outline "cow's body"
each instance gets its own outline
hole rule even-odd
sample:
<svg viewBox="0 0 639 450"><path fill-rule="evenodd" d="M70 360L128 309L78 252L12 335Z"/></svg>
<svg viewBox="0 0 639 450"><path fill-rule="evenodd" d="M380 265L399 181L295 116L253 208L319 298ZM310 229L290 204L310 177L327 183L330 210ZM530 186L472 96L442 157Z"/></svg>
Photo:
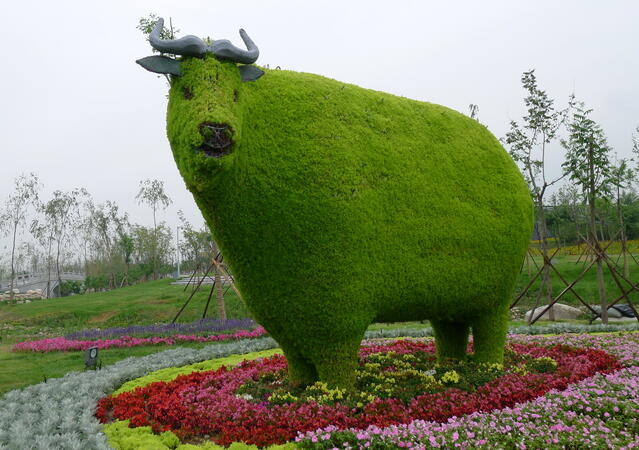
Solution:
<svg viewBox="0 0 639 450"><path fill-rule="evenodd" d="M508 300L531 233L531 210L528 188L508 155L484 126L450 109L364 89L314 75L274 70L255 82L241 84L232 121L213 112L191 121L192 133L201 122L232 123L234 142L232 152L218 159L189 148L188 164L182 154L185 129L171 125L184 122L183 107L196 99L183 99L183 78L174 78L169 109L169 135L178 165L231 267L251 313L282 345L289 360L299 360L305 380L313 378L316 369L320 378L342 382L333 375L340 359L352 359L367 326L374 321L403 321L431 319L444 342L451 329L465 343L470 324L479 338L482 323L486 323L486 342L477 349L489 360L499 360L503 350ZM213 67L220 64L216 61L193 60L191 64ZM461 356L458 347L449 356ZM199 167L195 175L186 167Z"/></svg>
<svg viewBox="0 0 639 450"><path fill-rule="evenodd" d="M231 267L249 310L282 346L289 363L289 372L293 382L308 383L318 379L337 385L352 386L360 342L368 325L376 321L408 321L430 319L435 329L439 357L464 358L470 327L475 339L475 356L479 361L502 361L510 297L532 230L532 206L527 186L511 158L483 125L450 109L349 85L315 75L273 70L253 82L256 69L247 70L209 55L170 63L173 73L167 118L169 139L179 169Z"/></svg>

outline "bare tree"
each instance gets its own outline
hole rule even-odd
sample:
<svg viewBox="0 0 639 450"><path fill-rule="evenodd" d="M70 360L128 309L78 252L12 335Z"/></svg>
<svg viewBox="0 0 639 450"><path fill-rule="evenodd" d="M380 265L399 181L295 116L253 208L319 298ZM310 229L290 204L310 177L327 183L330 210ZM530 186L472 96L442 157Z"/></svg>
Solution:
<svg viewBox="0 0 639 450"><path fill-rule="evenodd" d="M47 202L45 210L46 216L53 225L55 233L56 249L56 258L55 263L59 294L61 295L62 282L61 273L61 256L63 256L63 249L70 240L70 235L79 225L79 203L81 198L88 196L87 190L81 188L67 192L63 192L58 190L54 191L51 200Z"/></svg>
<svg viewBox="0 0 639 450"><path fill-rule="evenodd" d="M561 175L549 180L546 173L546 157L549 151L550 144L556 139L558 131L564 123L573 102L573 96L569 97L568 107L559 111L555 111L554 102L543 90L538 88L534 70L522 73L521 82L528 95L523 99L527 110L521 126L515 121L510 121L510 130L503 141L510 146L510 154L522 169L535 204L537 224L537 231L541 245L541 249L544 261L540 294L549 304L553 298L550 267L546 263L548 256L548 232L544 206L544 198L549 188L561 180L566 175ZM554 310L550 307L549 318L554 321Z"/></svg>
<svg viewBox="0 0 639 450"><path fill-rule="evenodd" d="M30 232L41 246L45 259L47 273L46 298L51 298L51 284L52 262L52 253L55 231L53 224L45 220L37 220L37 219L32 222ZM42 213L44 205L38 203L38 212Z"/></svg>
<svg viewBox="0 0 639 450"><path fill-rule="evenodd" d="M79 214L76 230L73 241L83 262L84 272L88 275L88 269L89 253L91 246L91 244L95 237L95 229L92 218L93 211L95 210L95 206L91 197L88 193L80 203Z"/></svg>
<svg viewBox="0 0 639 450"><path fill-rule="evenodd" d="M115 274L115 262L114 258L118 237L118 229L122 227L125 222L128 223L128 219L126 214L121 215L117 203L108 201L103 204L96 205L91 212L91 225L96 233L95 245L103 263L106 264L109 277L109 288L115 288L117 284Z"/></svg>
<svg viewBox="0 0 639 450"><path fill-rule="evenodd" d="M153 251L153 259L152 259L154 279L157 279L157 253L158 241L156 213L159 209L165 210L172 202L172 201L165 192L163 181L147 179L140 181L140 187L136 198L140 204L143 203L150 207L153 213L154 236Z"/></svg>
<svg viewBox="0 0 639 450"><path fill-rule="evenodd" d="M29 207L37 202L40 185L38 178L33 172L28 175L22 174L15 179L14 184L14 193L10 195L5 204L4 209L0 215L0 229L4 232L5 236L11 236L12 246L11 245L10 276L10 303L13 304L14 298L14 284L16 273L15 267L16 255L16 239L19 232L19 227L26 225L26 218Z"/></svg>

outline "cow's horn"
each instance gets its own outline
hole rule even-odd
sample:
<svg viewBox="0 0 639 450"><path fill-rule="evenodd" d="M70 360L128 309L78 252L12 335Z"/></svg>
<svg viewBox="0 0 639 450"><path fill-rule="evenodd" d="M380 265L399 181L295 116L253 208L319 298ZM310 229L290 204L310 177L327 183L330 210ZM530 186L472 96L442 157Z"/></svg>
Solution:
<svg viewBox="0 0 639 450"><path fill-rule="evenodd" d="M177 55L203 57L207 50L207 46L202 39L192 35L188 35L178 39L165 40L160 37L160 34L163 28L164 22L164 18L159 18L153 30L150 34L149 39L152 47L163 53L169 53Z"/></svg>
<svg viewBox="0 0 639 450"><path fill-rule="evenodd" d="M229 40L218 40L213 42L209 49L217 58L244 64L250 64L255 62L259 55L259 49L243 29L240 29L240 35L248 50L243 50L235 46Z"/></svg>

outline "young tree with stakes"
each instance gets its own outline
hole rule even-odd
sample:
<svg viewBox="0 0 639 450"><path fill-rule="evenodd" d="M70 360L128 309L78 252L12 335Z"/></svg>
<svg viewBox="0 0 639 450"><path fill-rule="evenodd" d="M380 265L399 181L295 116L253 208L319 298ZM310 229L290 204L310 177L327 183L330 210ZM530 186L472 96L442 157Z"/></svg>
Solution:
<svg viewBox="0 0 639 450"><path fill-rule="evenodd" d="M567 139L561 141L566 150L566 159L562 166L564 170L564 174L580 186L586 197L589 209L589 234L590 246L595 252L599 298L601 310L601 319L604 324L608 324L607 303L605 292L602 250L597 237L596 224L596 202L597 198L609 192L612 167L610 160L611 149L608 144L602 128L589 117L593 110L586 110L582 102L576 108L568 128L569 134Z"/></svg>
<svg viewBox="0 0 639 450"><path fill-rule="evenodd" d="M623 258L623 273L625 278L629 279L629 270L626 227L623 208L623 201L625 190L631 186L635 179L635 174L630 165L632 160L624 159L620 159L617 163L611 166L610 178L610 182L614 189L614 193L617 217L619 223L621 240L621 251Z"/></svg>
<svg viewBox="0 0 639 450"><path fill-rule="evenodd" d="M196 273L200 267L212 266L214 277L214 287L216 294L216 301L217 317L222 320L226 320L223 285L222 278L222 259L217 246L206 223L198 230L193 227L191 223L187 220L182 211L178 211L178 215L182 225L180 227L182 231L184 239L181 244L182 252L192 260L194 273L192 278L195 278ZM208 272L202 274L207 277Z"/></svg>
<svg viewBox="0 0 639 450"><path fill-rule="evenodd" d="M553 207L547 216L547 220L555 225L557 237L562 237L564 246L568 242L578 242L581 233L581 229L584 225L584 205L583 196L579 187L571 183L566 183L558 189L551 197L550 201Z"/></svg>
<svg viewBox="0 0 639 450"><path fill-rule="evenodd" d="M537 231L540 242L544 264L542 270L542 281L539 296L545 298L548 303L552 302L553 294L550 267L548 263L548 232L544 206L544 197L548 189L562 179L566 175L561 175L551 180L547 179L546 166L546 157L549 151L550 144L554 141L560 128L564 123L572 105L573 97L569 97L569 103L566 109L555 111L554 100L548 97L547 93L538 87L534 69L523 73L521 80L523 86L527 93L524 102L528 112L523 118L523 124L519 125L515 120L510 122L510 131L506 133L504 141L510 148L510 155L520 165L532 195L536 211ZM554 321L554 310L550 307L549 314L550 319Z"/></svg>
<svg viewBox="0 0 639 450"><path fill-rule="evenodd" d="M5 236L11 236L10 283L10 304L14 303L14 285L16 274L15 266L16 258L16 241L20 226L24 226L26 221L26 217L29 207L37 202L40 185L38 178L33 172L28 175L22 174L15 179L14 184L14 193L10 195L5 204L4 210L0 214L0 230L4 232Z"/></svg>
<svg viewBox="0 0 639 450"><path fill-rule="evenodd" d="M158 242L156 214L157 210L160 209L165 210L172 202L169 196L165 193L163 181L155 179L154 180L147 179L140 181L140 188L136 197L139 203L144 203L152 209L153 215L154 234L153 251L153 257L152 261L153 267L153 273L154 279L157 279L157 248Z"/></svg>

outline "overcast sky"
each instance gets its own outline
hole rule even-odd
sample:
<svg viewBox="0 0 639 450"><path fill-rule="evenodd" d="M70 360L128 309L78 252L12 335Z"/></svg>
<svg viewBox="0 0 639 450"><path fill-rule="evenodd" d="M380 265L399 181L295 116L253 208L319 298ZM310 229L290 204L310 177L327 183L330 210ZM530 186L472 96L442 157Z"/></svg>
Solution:
<svg viewBox="0 0 639 450"><path fill-rule="evenodd" d="M13 180L19 173L36 172L45 186L44 197L56 189L86 188L98 203L114 199L136 222L151 224L151 211L138 207L134 199L140 179L153 178L163 180L174 203L161 218L175 225L177 209L182 209L193 222L201 223L200 215L173 162L165 131L167 83L134 63L136 59L152 54L148 42L136 28L139 18L152 12L171 20L185 34L230 39L240 47L239 28L244 27L260 49L259 64L318 74L368 88L444 105L467 114L469 104L479 104L479 119L498 137L504 137L511 119L519 120L524 112L521 73L534 67L540 85L562 107L572 92L594 110L593 118L604 127L610 143L621 156L630 156L632 132L639 124L639 2L635 0L513 1L315 1L148 1L44 1L22 0L3 3L0 26L2 47L0 113L0 204L13 189ZM558 165L561 159L555 155L550 161Z"/></svg>

